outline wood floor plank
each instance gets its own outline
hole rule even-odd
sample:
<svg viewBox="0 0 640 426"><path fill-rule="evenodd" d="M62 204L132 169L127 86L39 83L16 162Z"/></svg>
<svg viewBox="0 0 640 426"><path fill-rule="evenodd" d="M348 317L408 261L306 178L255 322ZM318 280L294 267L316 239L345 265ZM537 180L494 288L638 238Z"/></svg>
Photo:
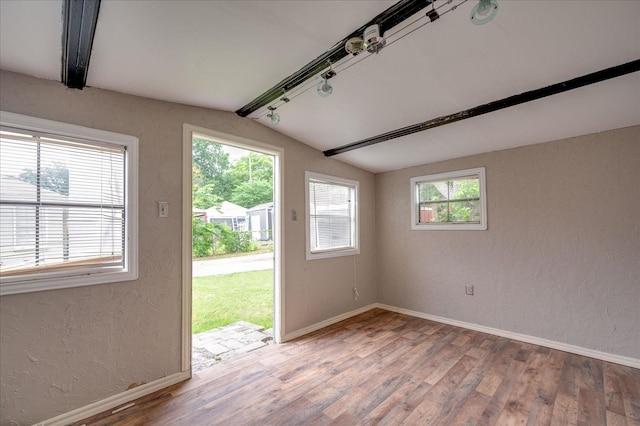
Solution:
<svg viewBox="0 0 640 426"><path fill-rule="evenodd" d="M450 424L455 426L459 425L464 426L475 426L478 422L487 406L490 401L490 397L484 394L474 391L470 395L458 411L454 413L455 415Z"/></svg>
<svg viewBox="0 0 640 426"><path fill-rule="evenodd" d="M578 405L578 425L582 425L586 426L591 425L606 425L606 409L604 401L604 395L601 393L591 389L581 388L579 392Z"/></svg>
<svg viewBox="0 0 640 426"><path fill-rule="evenodd" d="M408 424L437 424L439 417L450 413L452 408L452 402L459 389L458 386L464 379L478 361L477 359L463 355L434 385L428 392L424 401L414 409L412 413L405 419Z"/></svg>
<svg viewBox="0 0 640 426"><path fill-rule="evenodd" d="M576 426L578 421L578 400L563 394L557 394L554 404L554 409L552 415L551 426L562 426L566 425L571 426Z"/></svg>
<svg viewBox="0 0 640 426"><path fill-rule="evenodd" d="M547 425L551 423L555 401L564 362L565 353L558 351L536 351L537 355L544 356L544 361L540 368L539 374L535 383L535 398L532 403L527 423L529 425Z"/></svg>
<svg viewBox="0 0 640 426"><path fill-rule="evenodd" d="M134 401L132 406L118 413L105 412L73 424L97 426L178 425L413 425L495 425L516 424L539 425L640 425L640 370L600 361L531 344L378 309L374 309L281 345L271 345L196 373L191 380L177 384Z"/></svg>

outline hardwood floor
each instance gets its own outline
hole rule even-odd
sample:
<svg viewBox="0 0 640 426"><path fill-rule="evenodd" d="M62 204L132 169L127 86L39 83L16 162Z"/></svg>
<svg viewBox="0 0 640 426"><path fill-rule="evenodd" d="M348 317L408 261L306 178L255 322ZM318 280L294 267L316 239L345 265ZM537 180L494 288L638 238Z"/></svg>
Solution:
<svg viewBox="0 0 640 426"><path fill-rule="evenodd" d="M135 405L118 413L97 415L76 425L326 425L381 424L386 425L640 425L640 370L508 339L378 309L374 309L291 342L267 347L196 373L192 379L135 401Z"/></svg>

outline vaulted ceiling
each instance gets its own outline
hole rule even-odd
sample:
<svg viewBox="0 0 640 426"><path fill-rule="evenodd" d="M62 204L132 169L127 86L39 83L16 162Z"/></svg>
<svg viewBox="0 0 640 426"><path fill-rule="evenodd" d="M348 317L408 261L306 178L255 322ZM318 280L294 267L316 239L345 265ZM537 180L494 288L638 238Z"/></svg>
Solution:
<svg viewBox="0 0 640 426"><path fill-rule="evenodd" d="M330 97L320 98L316 92L317 77L287 94L292 101L273 103L281 117L279 125L270 124L265 106L246 117L324 151L417 123L640 59L640 2L607 0L527 1L499 0L499 12L493 21L481 26L470 23L469 14L477 0L435 1L442 17L430 23L423 11L385 33L388 45L377 54L362 53L334 64L338 74L330 80L334 90ZM333 47L335 43L393 5L395 1L102 1L86 80L87 86L234 112ZM337 155L337 159L376 172L640 124L640 71L488 114ZM1 0L0 5L0 65L2 69L61 81L63 0L27 1Z"/></svg>

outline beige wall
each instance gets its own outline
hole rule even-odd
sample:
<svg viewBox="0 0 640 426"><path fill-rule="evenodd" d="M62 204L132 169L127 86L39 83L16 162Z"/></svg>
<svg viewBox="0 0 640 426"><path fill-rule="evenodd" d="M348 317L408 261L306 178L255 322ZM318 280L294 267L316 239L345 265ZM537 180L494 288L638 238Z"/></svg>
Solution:
<svg viewBox="0 0 640 426"><path fill-rule="evenodd" d="M82 91L66 89L62 84L2 71L0 75L0 109L11 112L132 135L140 139L139 186L139 277L138 281L0 297L0 424L29 424L56 416L126 390L132 383L149 382L180 371L181 337L181 168L182 126L185 122L284 148L285 286L285 333L290 332L377 301L374 256L374 215L363 213L361 224L361 254L355 257L360 298L356 303L352 295L354 271L353 257L305 261L304 171L307 170L359 180L362 212L372 212L375 208L375 175L327 158L319 152L248 119L239 118L233 113L186 106L88 88ZM157 219L157 200L169 201L171 216L166 219ZM298 221L292 222L290 212L294 209L299 212Z"/></svg>
<svg viewBox="0 0 640 426"><path fill-rule="evenodd" d="M380 174L376 176L376 207L379 284L379 302L393 306L640 359L640 126L564 140L507 150ZM410 177L481 166L486 166L488 222L488 231L412 231L410 225ZM465 296L465 284L475 285L475 296Z"/></svg>

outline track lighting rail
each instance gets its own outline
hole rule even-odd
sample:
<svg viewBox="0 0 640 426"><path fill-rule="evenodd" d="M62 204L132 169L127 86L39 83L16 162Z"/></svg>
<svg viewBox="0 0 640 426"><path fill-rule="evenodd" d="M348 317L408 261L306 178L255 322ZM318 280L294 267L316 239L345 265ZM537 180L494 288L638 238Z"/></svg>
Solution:
<svg viewBox="0 0 640 426"><path fill-rule="evenodd" d="M564 92L635 72L640 71L640 59L588 74L569 80L534 90L525 92L455 113L443 116L405 127L352 143L336 148L330 149L323 152L326 157L333 156L393 139L474 117Z"/></svg>
<svg viewBox="0 0 640 426"><path fill-rule="evenodd" d="M327 63L335 63L350 54L344 48L345 44L350 38L362 36L365 29L371 25L376 24L380 25L380 33L382 34L389 29L394 27L431 4L433 0L401 0L384 11L362 26L335 44L332 48L321 55L256 98L235 112L240 116L245 117L277 99L285 91L290 91L318 74L327 68Z"/></svg>

